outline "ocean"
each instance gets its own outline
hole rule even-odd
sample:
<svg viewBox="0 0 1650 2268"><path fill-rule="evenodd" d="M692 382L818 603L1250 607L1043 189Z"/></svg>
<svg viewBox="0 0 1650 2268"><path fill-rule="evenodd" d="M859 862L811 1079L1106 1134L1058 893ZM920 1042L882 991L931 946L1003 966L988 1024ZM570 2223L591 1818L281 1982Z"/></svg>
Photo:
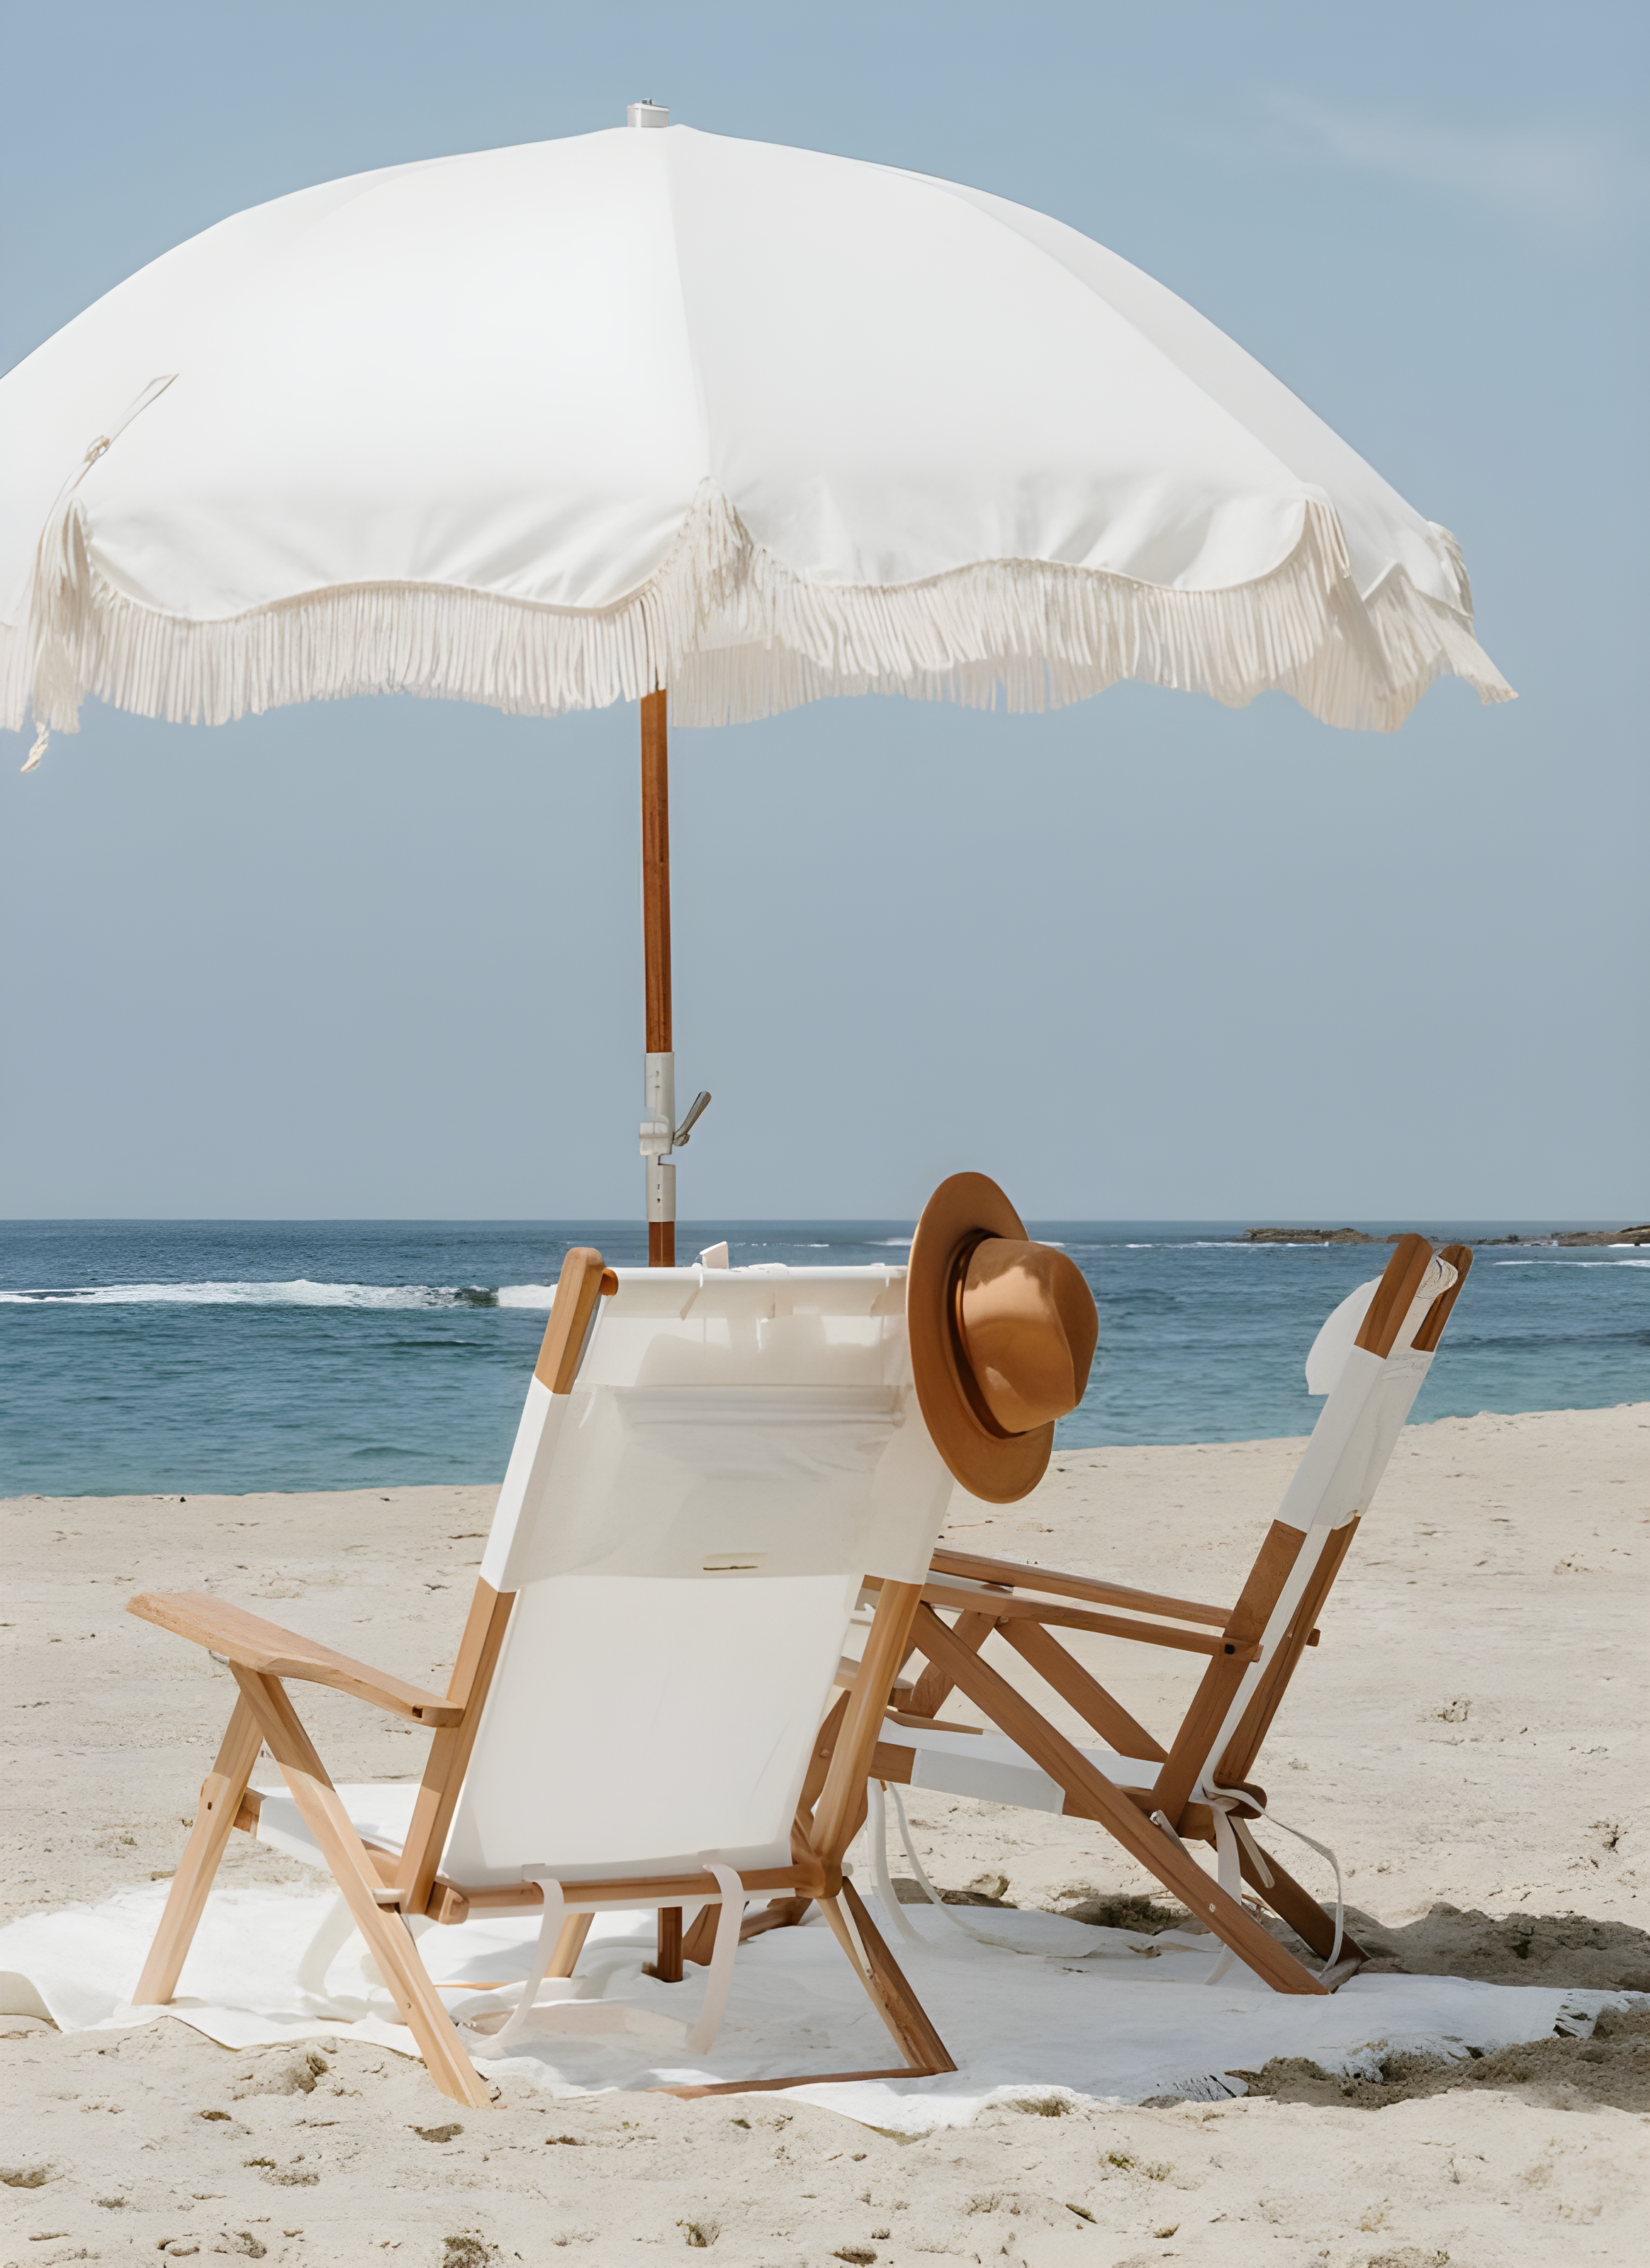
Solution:
<svg viewBox="0 0 1650 2268"><path fill-rule="evenodd" d="M637 1222L72 1222L0 1223L0 1496L319 1490L501 1478L561 1259L571 1243L593 1243L618 1265L645 1261L645 1233ZM1320 1405L1305 1392L1303 1358L1322 1319L1357 1284L1381 1271L1386 1251L1355 1246L1252 1246L1241 1224L1041 1222L1032 1232L1064 1245L1094 1287L1101 1319L1100 1348L1086 1401L1058 1429L1063 1447L1277 1437L1308 1432ZM1650 1248L1511 1248L1483 1246L1415 1411L1417 1420L1473 1412L1595 1407L1650 1397ZM682 1255L726 1236L734 1263L856 1265L902 1256L909 1221L683 1225ZM1553 1224L1421 1224L1435 1242L1537 1234ZM1377 1237L1405 1224L1358 1222Z"/></svg>

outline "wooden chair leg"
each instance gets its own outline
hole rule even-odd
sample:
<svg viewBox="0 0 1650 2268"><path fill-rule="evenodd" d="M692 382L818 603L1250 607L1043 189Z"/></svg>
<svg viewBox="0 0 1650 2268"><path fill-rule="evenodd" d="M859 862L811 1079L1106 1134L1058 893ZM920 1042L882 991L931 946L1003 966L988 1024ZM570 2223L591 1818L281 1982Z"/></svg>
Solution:
<svg viewBox="0 0 1650 2268"><path fill-rule="evenodd" d="M594 1918L593 1913L585 1912L568 1915L559 1933L546 1974L549 1977L565 1978L572 1977Z"/></svg>
<svg viewBox="0 0 1650 2268"><path fill-rule="evenodd" d="M839 1898L824 1897L819 1901L822 1913L913 2073L923 2075L955 2070L956 2066L851 1882L844 1879ZM845 1904L852 1927L841 1909Z"/></svg>
<svg viewBox="0 0 1650 2268"><path fill-rule="evenodd" d="M237 1701L212 1770L203 1785L195 1822L169 1892L162 1918L133 1996L136 2006L165 2005L170 2003L262 1743L262 1735L254 1712L243 1697Z"/></svg>
<svg viewBox="0 0 1650 2268"><path fill-rule="evenodd" d="M659 1907L657 1911L656 1957L654 1962L644 1964L643 1973L667 1984L680 1983L683 1977L683 1948L682 1908L676 1907Z"/></svg>
<svg viewBox="0 0 1650 2268"><path fill-rule="evenodd" d="M708 1904L702 1907L698 1915L683 1936L681 1948L682 1961L701 1966L707 1966L712 1956L720 1912L719 1904ZM744 1942L750 1925L748 1917L740 1930L740 1942Z"/></svg>
<svg viewBox="0 0 1650 2268"><path fill-rule="evenodd" d="M325 1859L398 2011L412 2033L433 2081L444 2095L475 2109L489 2107L492 2094L465 2051L401 1915L379 1906L377 1893L384 1887L279 1679L234 1667L233 1673L299 1810Z"/></svg>

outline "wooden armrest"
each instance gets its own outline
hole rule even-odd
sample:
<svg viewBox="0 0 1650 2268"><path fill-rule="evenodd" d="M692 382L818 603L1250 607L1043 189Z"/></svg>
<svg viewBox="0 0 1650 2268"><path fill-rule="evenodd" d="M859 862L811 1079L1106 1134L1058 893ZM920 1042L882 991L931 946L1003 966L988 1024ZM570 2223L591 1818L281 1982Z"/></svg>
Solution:
<svg viewBox="0 0 1650 2268"><path fill-rule="evenodd" d="M455 1727L462 1721L461 1707L316 1642L306 1639L229 1602L208 1595L144 1593L129 1600L127 1610L222 1655L239 1667L267 1675L313 1682L350 1693L387 1711L429 1727Z"/></svg>
<svg viewBox="0 0 1650 2268"><path fill-rule="evenodd" d="M1145 1591L1060 1571L940 1548L933 1553L932 1564L935 1574L954 1576L1127 1607L1224 1628L1233 1612L1231 1609Z"/></svg>
<svg viewBox="0 0 1650 2268"><path fill-rule="evenodd" d="M984 1590L961 1578L955 1582L931 1581L923 1586L922 1599L928 1607L988 1616L1000 1624L1024 1620L1048 1626L1071 1628L1212 1656L1232 1656L1245 1661L1258 1658L1260 1644L1226 1641L1222 1637L1182 1630L1164 1624L1131 1621L1049 1601L1022 1598L1008 1592ZM867 1584L874 1585L880 1579L866 1577Z"/></svg>

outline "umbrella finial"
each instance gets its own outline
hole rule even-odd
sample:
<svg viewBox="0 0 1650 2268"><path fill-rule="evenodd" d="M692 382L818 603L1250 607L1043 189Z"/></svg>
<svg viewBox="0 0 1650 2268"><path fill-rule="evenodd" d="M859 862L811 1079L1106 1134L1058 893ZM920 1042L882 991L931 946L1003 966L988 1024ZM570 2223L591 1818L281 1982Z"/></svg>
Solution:
<svg viewBox="0 0 1650 2268"><path fill-rule="evenodd" d="M648 129L668 127L670 114L667 107L655 104L651 98L628 105L627 120L629 127Z"/></svg>

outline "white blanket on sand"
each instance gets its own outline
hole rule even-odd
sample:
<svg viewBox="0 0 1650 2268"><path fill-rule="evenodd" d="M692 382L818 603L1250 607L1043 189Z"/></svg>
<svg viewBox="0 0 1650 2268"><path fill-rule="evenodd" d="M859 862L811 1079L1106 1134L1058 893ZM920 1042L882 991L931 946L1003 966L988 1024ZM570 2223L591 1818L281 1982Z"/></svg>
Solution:
<svg viewBox="0 0 1650 2268"><path fill-rule="evenodd" d="M1208 1984L1215 1944L1141 1956L1130 1936L1034 1911L977 1911L968 1918L1013 1948L973 1942L927 1908L906 1911L923 1944L895 1952L959 2067L946 2076L799 2087L802 2097L880 2128L909 2132L966 2123L985 2101L1041 2092L1131 2102L1169 2093L1212 2098L1244 2092L1241 2074L1277 2057L1306 2057L1328 2071L1375 2076L1383 2056L1409 2050L1463 2057L1563 2032L1586 2034L1599 2011L1627 1996L1388 1974L1355 1977L1332 1997L1276 1995L1237 1965ZM767 2079L799 2071L886 2067L894 2058L888 2036L822 1923L770 1933L741 1948L726 2021L712 2053L695 2058L683 2045L703 1990L703 1970L672 1986L641 1975L654 1949L652 1913L615 1912L597 1917L576 1979L545 1986L530 2029L504 2057L489 2057L486 2031L497 2029L514 1995L486 1988L525 1981L534 1934L519 1916L422 1933L422 1951L482 2073L556 2094ZM0 1929L0 2011L48 2016L63 2030L131 2026L168 2013L233 2049L306 2037L355 2037L411 2055L416 2051L330 1893L225 1887L212 1894L171 2008L135 2010L127 2001L164 1905L165 1882L122 1891L100 1904L30 1916Z"/></svg>

